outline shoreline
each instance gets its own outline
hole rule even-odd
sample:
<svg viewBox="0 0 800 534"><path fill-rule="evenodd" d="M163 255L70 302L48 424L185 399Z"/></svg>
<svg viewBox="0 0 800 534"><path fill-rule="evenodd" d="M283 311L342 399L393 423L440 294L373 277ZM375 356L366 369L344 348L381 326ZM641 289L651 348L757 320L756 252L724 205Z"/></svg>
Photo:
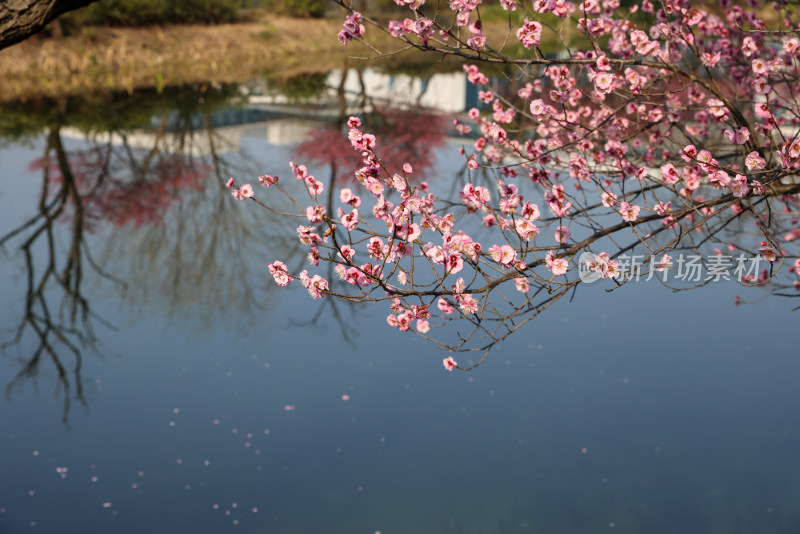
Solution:
<svg viewBox="0 0 800 534"><path fill-rule="evenodd" d="M270 15L269 20L211 26L189 25L137 28L87 27L78 34L60 38L36 36L0 51L0 102L23 101L40 98L66 96L89 92L122 91L204 82L229 83L262 77L268 74L284 78L300 74L324 72L334 63L340 62L344 65L351 57L367 49L343 46L336 38L342 21L330 19L295 19Z"/></svg>
<svg viewBox="0 0 800 534"><path fill-rule="evenodd" d="M336 39L342 23L338 18L312 19L263 14L261 18L246 22L216 25L180 25L131 28L107 27L85 27L77 34L64 37L47 37L39 35L0 51L0 103L110 92L132 92L138 89L152 89L197 83L236 83L267 77L281 81L297 75L325 73L334 66L351 67L374 65L378 52L355 41L345 46ZM443 59L436 55L411 51L398 53L403 47L387 33L373 28L367 38L368 43L384 52L381 64L390 68L405 68L418 72L438 70ZM492 22L484 30L500 42L508 38L508 27Z"/></svg>

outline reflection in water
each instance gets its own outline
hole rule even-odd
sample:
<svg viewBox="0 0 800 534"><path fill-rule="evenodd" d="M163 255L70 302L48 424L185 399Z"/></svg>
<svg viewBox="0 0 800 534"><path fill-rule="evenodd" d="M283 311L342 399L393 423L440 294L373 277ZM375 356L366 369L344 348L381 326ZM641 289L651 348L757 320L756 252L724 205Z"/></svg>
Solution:
<svg viewBox="0 0 800 534"><path fill-rule="evenodd" d="M42 156L29 163L29 170L43 175L38 214L1 237L4 248L23 251L27 276L25 312L6 348L15 345L20 348L19 371L8 387L9 394L27 379L37 377L45 361L55 366L66 421L72 399L85 403L81 373L83 351L96 348L95 325L114 326L94 312L87 287L95 299L105 286L117 297L122 292L126 306L136 315L155 309L169 318L190 315L197 327L207 329L218 323L251 325L266 318L270 296L262 267L279 252L298 270L308 261L296 238L296 221L264 212L240 209L224 190L229 176L253 177L282 171L288 155L282 151L271 157L263 139L272 140L276 129L305 141L294 154L325 168L338 180L350 179L356 162L341 128L350 113L359 113L391 142L393 162L413 161L420 171L434 162L434 150L444 142L444 120L405 105L404 109L394 108L386 93L375 99L365 92L364 71L344 70L342 74L302 81L292 98L283 98L272 88L251 84L247 87L203 85L98 97L33 101L4 110L0 133L9 140L36 140L43 129L47 132ZM353 332L342 304L330 299L298 326L316 324L325 313L336 319L346 341L354 346ZM320 94L320 81L336 79L336 86ZM28 336L38 340L35 351L24 353ZM347 82L360 79L360 91L347 91ZM56 245L63 233L70 242L66 249ZM366 80L375 86L376 73L366 72ZM429 126L416 135L422 120ZM263 162L281 167L264 170ZM97 285L102 278L113 283Z"/></svg>
<svg viewBox="0 0 800 534"><path fill-rule="evenodd" d="M8 394L24 379L37 376L42 359L50 360L57 370L57 390L63 390L64 406L63 418L66 422L74 387L74 398L84 403L81 373L83 348L94 346L95 338L91 323L91 309L83 291L85 261L95 267L87 250L85 238L86 220L77 180L71 169L69 156L63 145L59 131L60 125L56 124L49 128L43 157L39 163L43 171L42 189L37 214L0 238L0 246L5 246L13 240L19 242L18 246L25 259L26 276L25 308L13 340L4 344L3 349L22 342L26 336L33 336L35 347L30 356L20 361L21 369L7 387ZM69 244L61 255L57 245L55 221L69 218ZM72 356L72 363L62 361L65 350ZM44 249L44 261L34 262L40 255L38 249ZM53 299L53 287L61 294Z"/></svg>
<svg viewBox="0 0 800 534"><path fill-rule="evenodd" d="M113 97L93 125L86 119L87 103L66 99L31 104L46 121L29 121L24 128L9 124L8 132L19 138L34 138L43 122L48 124L43 156L30 163L30 169L43 175L37 214L0 238L5 249L18 248L24 255L27 285L23 317L12 339L3 346L23 346L30 335L37 340L35 350L20 357L20 370L8 386L8 393L27 379L37 377L44 360L51 362L57 370L58 387L64 400L63 420L69 415L71 398L84 403L82 379L82 351L96 346L94 322L110 325L94 313L87 296L86 281L92 275L109 279L126 291L126 301L134 308L156 305L168 315L183 312L196 306L195 315L209 322L222 309L249 317L264 306L266 295L243 283L209 284L208 280L247 280L252 256L240 253L244 242L254 240L253 228L270 223L272 244L292 253L297 247L285 223L231 208L233 202L223 193L225 179L234 172L253 172L246 159L230 157L230 148L214 129L212 116L216 110L229 106L236 89L200 87L169 91L162 95L145 94L141 106L153 115L127 114L138 105L135 98L118 103ZM66 148L64 132L85 134L80 148ZM158 126L147 135L141 135L141 125L153 122ZM68 247L58 246L62 234L67 236Z"/></svg>
<svg viewBox="0 0 800 534"><path fill-rule="evenodd" d="M797 421L786 407L798 405L797 362L791 347L791 318L763 302L745 309L728 306L730 287L711 287L701 296L671 294L655 283L607 293L600 287L587 288L578 307L560 301L531 328L496 347L497 362L476 373L430 373L434 352L385 327L384 315L353 317L333 299L313 302L301 288L272 294L255 286L268 278L263 262L288 255L298 271L308 261L296 248L295 223L282 225L265 213L234 202L222 184L228 178L280 173L282 186L296 195L304 192L287 173L288 150L265 144L270 123L294 124L273 103L227 108L227 97L241 102L238 89L208 87L139 95L89 104L70 101L22 116L38 152L33 156L15 146L8 153L25 155L24 168L35 158L42 190L37 202L51 210L4 242L12 253L32 238L30 266L18 287L22 292L30 273L36 289L49 262L56 265L40 295L53 317L68 317L74 285L61 287L66 272L81 271L80 294L105 353L119 352L124 358L95 368L87 357L85 396L104 387L103 402L93 402L91 418L74 417L72 433L49 423L26 391L14 391L23 404L0 406L3 489L0 493L0 532L84 533L195 532L437 532L452 533L526 532L731 533L784 534L797 526ZM138 312L135 321L111 334L98 324L94 313L118 323L117 299L101 299L98 271L112 273L127 284L124 304ZM458 180L431 181L459 163L440 154L427 176L433 188L460 188ZM54 346L75 395L74 355L55 338ZM331 107L302 120L335 124L341 114L333 91ZM361 351L341 346L335 330L357 327ZM118 213L122 192L137 197L137 218ZM330 173L331 160L317 159L315 175ZM36 334L29 325L18 349L25 351ZM653 329L654 324L680 326L680 335ZM96 121L113 127L93 127L85 115L102 110ZM310 326L302 331L284 328L287 320ZM348 114L361 96L346 94ZM49 355L43 352L40 376L48 370ZM76 220L82 218L82 233L75 237ZM117 294L122 285L103 283ZM147 113L133 110L137 98Z"/></svg>

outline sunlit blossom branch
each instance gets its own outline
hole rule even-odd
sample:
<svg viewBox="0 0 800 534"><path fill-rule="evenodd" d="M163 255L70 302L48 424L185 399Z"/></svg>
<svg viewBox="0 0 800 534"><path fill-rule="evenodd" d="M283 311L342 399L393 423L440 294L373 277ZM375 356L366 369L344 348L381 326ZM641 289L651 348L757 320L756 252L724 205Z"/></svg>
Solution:
<svg viewBox="0 0 800 534"><path fill-rule="evenodd" d="M742 285L786 287L777 277L800 239L800 136L800 103L797 88L800 78L800 40L797 28L771 28L751 9L725 5L721 16L678 0L667 0L657 5L644 1L625 11L616 0L585 0L579 6L565 0L501 1L494 8L508 12L508 31L496 47L485 33L478 0L452 0L426 17L425 0L396 0L409 10L406 18L381 25L341 3L349 12L338 38L344 43L368 39L365 23L389 33L406 47L514 69L509 88L494 80L474 64L463 66L469 83L476 85L481 104L453 123L465 141L459 152L468 174L450 198L429 193L428 183L412 184L413 161L388 166L383 162L381 138L364 129L358 116L347 121L347 138L362 160L352 170L366 198L373 199L372 218L361 206L361 195L342 188L335 218L335 196L329 190L327 204L318 203L323 185L302 166L291 165L296 178L306 187L313 204L305 208L292 200L309 224L298 227L299 241L311 249L314 262L332 262L342 282L355 288L355 293L330 289L328 281L305 271L291 275L279 260L268 267L279 286L297 279L316 298L335 295L354 302L391 302L387 324L402 331L411 331L450 351L487 350L583 283L610 278L613 290L629 282L643 267L624 263L634 257L647 258L646 273L664 283L676 252L695 254L710 275L679 288L696 287L731 276ZM551 58L541 52L545 39L563 44L565 54ZM794 288L800 289L800 258L787 269ZM514 36L524 52L504 53ZM467 369L446 357L445 369ZM786 4L775 3L779 14Z"/></svg>

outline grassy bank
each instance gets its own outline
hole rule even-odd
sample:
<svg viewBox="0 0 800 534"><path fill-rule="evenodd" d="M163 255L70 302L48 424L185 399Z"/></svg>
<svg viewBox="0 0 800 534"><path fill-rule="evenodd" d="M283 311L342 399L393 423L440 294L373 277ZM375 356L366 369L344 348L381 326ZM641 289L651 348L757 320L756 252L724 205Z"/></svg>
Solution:
<svg viewBox="0 0 800 534"><path fill-rule="evenodd" d="M234 24L157 26L141 28L86 27L65 37L34 37L0 52L0 102L4 102L110 91L117 92L203 82L232 83L263 77L277 79L324 72L333 67L366 65L366 58L374 57L376 53L357 41L344 47L336 38L341 26L341 18L294 18L266 13L260 18ZM411 52L385 57L381 64L388 68L422 73L442 68L440 55ZM385 33L369 27L368 41L384 52L396 51L401 45ZM484 29L493 42L516 41L509 38L507 21L487 24ZM459 60L452 58L454 66L458 68Z"/></svg>
<svg viewBox="0 0 800 534"><path fill-rule="evenodd" d="M60 38L35 37L0 52L0 101L22 100L44 96L68 95L106 90L116 91L197 82L233 82L251 79L269 73L285 76L324 71L354 55L367 55L363 47L344 47L335 39L342 21L331 19L293 19L288 17L270 16L268 20L211 26L187 25L144 28L86 28L78 34Z"/></svg>

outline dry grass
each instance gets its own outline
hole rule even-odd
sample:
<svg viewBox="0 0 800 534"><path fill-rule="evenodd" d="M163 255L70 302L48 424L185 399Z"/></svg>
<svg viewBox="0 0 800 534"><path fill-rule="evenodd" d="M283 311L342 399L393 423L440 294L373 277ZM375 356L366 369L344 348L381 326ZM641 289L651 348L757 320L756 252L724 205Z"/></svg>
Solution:
<svg viewBox="0 0 800 534"><path fill-rule="evenodd" d="M285 76L324 71L359 50L343 46L335 39L342 22L337 20L295 19L270 15L269 21L213 26L175 26L159 28L87 28L81 35L57 39L36 37L0 52L0 101L24 100L33 97L77 94L88 91L105 90L133 90L137 88L197 82L231 82L247 80L269 73Z"/></svg>
<svg viewBox="0 0 800 534"><path fill-rule="evenodd" d="M262 77L288 77L300 74L325 72L333 65L357 65L378 54L357 42L343 47L336 37L341 25L341 19L299 19L270 15L261 21L213 26L186 25L149 28L85 28L81 35L59 38L35 37L0 52L0 102L5 102L104 91L132 91L136 89L200 82L223 83L239 82ZM412 53L384 57L384 65L413 65L435 62L439 56ZM369 27L367 40L383 52L397 50L400 45L387 34ZM507 24L494 22L484 29L492 42L499 44L511 39Z"/></svg>

